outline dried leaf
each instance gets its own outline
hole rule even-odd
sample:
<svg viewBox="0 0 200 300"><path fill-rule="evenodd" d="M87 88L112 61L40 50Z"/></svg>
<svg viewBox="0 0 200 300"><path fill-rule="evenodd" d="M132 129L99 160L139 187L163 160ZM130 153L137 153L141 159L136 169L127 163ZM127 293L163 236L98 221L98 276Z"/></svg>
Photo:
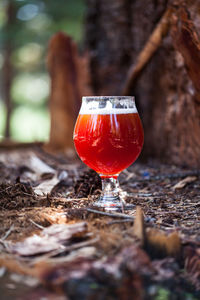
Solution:
<svg viewBox="0 0 200 300"><path fill-rule="evenodd" d="M58 184L59 180L55 175L52 179L43 181L43 182L36 187L33 188L34 192L38 195L39 195L43 196L42 195L50 193L53 188Z"/></svg>
<svg viewBox="0 0 200 300"><path fill-rule="evenodd" d="M69 244L69 240L73 237L84 237L87 231L87 224L84 222L78 223L68 225L64 224L55 224L43 229L39 235L34 234L34 235L25 239L24 241L16 243L7 242L6 244L7 248L11 253L15 253L22 256L31 256L56 250L64 251L67 244Z"/></svg>
<svg viewBox="0 0 200 300"><path fill-rule="evenodd" d="M197 177L195 176L189 176L180 181L175 185L171 188L174 190L184 188L187 184L193 182L197 180Z"/></svg>
<svg viewBox="0 0 200 300"><path fill-rule="evenodd" d="M35 173L40 175L46 173L50 173L55 174L55 170L39 158L33 153L30 158L30 167Z"/></svg>

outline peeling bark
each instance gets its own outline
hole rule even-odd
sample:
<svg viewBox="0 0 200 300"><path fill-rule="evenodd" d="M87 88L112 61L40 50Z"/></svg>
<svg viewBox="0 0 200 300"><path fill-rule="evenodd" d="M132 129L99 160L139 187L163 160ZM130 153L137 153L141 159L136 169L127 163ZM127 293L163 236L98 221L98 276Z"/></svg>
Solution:
<svg viewBox="0 0 200 300"><path fill-rule="evenodd" d="M91 92L89 86L89 74L87 70L87 56L81 57L78 53L76 45L73 42L70 37L62 33L57 33L50 41L47 61L49 72L50 72L51 82L50 107L51 119L50 141L47 147L50 150L63 152L68 151L68 153L74 149L73 142L73 130L81 102L81 97L85 94L90 94Z"/></svg>

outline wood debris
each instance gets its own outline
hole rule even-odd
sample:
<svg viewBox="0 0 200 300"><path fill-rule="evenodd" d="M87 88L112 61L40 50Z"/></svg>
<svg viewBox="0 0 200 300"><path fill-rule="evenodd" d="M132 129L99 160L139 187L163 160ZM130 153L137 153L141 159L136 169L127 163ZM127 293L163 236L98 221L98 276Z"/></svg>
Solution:
<svg viewBox="0 0 200 300"><path fill-rule="evenodd" d="M189 176L180 181L172 187L173 190L180 189L184 188L187 184L191 183L197 180L197 177L195 176Z"/></svg>
<svg viewBox="0 0 200 300"><path fill-rule="evenodd" d="M52 179L48 180L46 180L41 183L37 186L33 188L34 192L38 195L42 196L50 193L53 189L59 182L60 180L56 177L58 176L54 176Z"/></svg>
<svg viewBox="0 0 200 300"><path fill-rule="evenodd" d="M74 154L73 136L73 130L78 112L80 107L82 95L91 95L91 89L88 84L90 80L89 75L87 54L83 58L78 54L78 50L76 45L69 36L61 32L54 35L50 41L48 52L47 63L51 79L50 109L51 113L51 119L50 140L49 144L44 148L50 151L58 151L68 153L69 156Z"/></svg>
<svg viewBox="0 0 200 300"><path fill-rule="evenodd" d="M138 238L141 243L142 246L146 249L150 256L158 258L162 258L167 256L176 257L176 258L180 257L181 253L181 240L177 232L172 232L172 233L168 235L163 231L157 229L151 228L147 228L144 221L143 210L139 207L137 207L135 220L134 222L133 231L134 235Z"/></svg>
<svg viewBox="0 0 200 300"><path fill-rule="evenodd" d="M55 251L59 253L66 252L64 251L69 250L65 247L70 243L70 239L75 238L87 237L86 232L87 234L87 224L84 222L80 223L70 224L69 225L65 224L55 224L43 229L39 235L35 234L25 239L24 241L16 243L6 242L6 248L10 253L17 254L21 256L32 256L44 253L51 252Z"/></svg>
<svg viewBox="0 0 200 300"><path fill-rule="evenodd" d="M123 189L127 192L126 202L132 205L133 209L120 213L110 213L96 210L92 205L98 196L99 185L98 181L94 181L93 173L77 165L73 168L67 162L63 168L63 162L40 159L56 171L53 175L66 182L66 190L71 189L66 198L62 193L63 186L58 184L54 189L55 195L41 196L36 195L33 188L39 183L33 178L17 184L13 176L11 182L2 185L0 191L0 220L1 224L0 231L1 243L0 266L15 273L27 276L34 276L43 286L47 291L51 285L55 295L58 291L70 298L77 297L81 298L84 294L93 296L104 293L104 297L121 297L134 290L136 295L141 298L142 293L146 293L149 297L148 291L151 286L165 285L170 289L168 282L178 296L183 288L180 284L181 278L197 287L197 283L194 279L198 271L198 254L195 249L195 261L188 257L184 273L180 267L183 263L182 254L185 248L185 241L190 237L190 244L192 249L200 247L193 242L198 240L200 224L198 216L200 207L199 203L198 186L200 182L198 171L182 169L159 164L159 166L136 164L128 171L135 174L134 180L125 181L127 174L122 172L120 181L124 181ZM187 185L182 189L177 189L175 194L172 188L179 178L190 177L195 176L196 180ZM81 223L87 222L87 226L82 228L79 234L68 235L70 227L78 230ZM40 183L47 181L51 178L42 173ZM88 188L87 181L94 182L93 191ZM148 180L143 178L144 169L150 175ZM5 172L6 165L2 161L1 172ZM16 174L18 166L13 167L11 175ZM90 288L93 284L98 288L94 290ZM3 273L0 282L7 276ZM183 287L187 292L187 284ZM83 294L79 290L82 285ZM19 285L15 280L12 284ZM64 228L68 228L66 235ZM34 287L36 292L38 287Z"/></svg>
<svg viewBox="0 0 200 300"><path fill-rule="evenodd" d="M146 231L146 235L145 248L146 248L148 252L152 257L161 258L168 256L179 258L180 258L181 252L181 240L177 232L174 232L168 235L164 232L156 229L149 229Z"/></svg>
<svg viewBox="0 0 200 300"><path fill-rule="evenodd" d="M187 9L186 5L182 4L177 7L173 14L172 23L171 33L173 41L175 47L183 57L187 72L190 78L191 79L196 90L198 99L200 94L200 88L199 84L200 80L200 39L196 28L193 22Z"/></svg>
<svg viewBox="0 0 200 300"><path fill-rule="evenodd" d="M40 176L45 173L45 174L49 173L51 174L55 174L55 169L54 169L48 165L37 156L33 153L32 154L29 161L27 161L27 163L28 165L30 160L30 165L29 165L31 169L32 169L34 173L39 174L39 176Z"/></svg>
<svg viewBox="0 0 200 300"><path fill-rule="evenodd" d="M126 248L114 257L109 257L104 260L96 260L78 258L61 266L56 266L41 273L41 280L55 290L67 291L67 296L72 297L76 296L77 299L81 299L84 295L88 299L97 295L102 294L102 284L108 283L104 287L103 296L108 299L112 294L115 299L122 299L125 295L134 294L134 299L141 300L142 292L142 276L152 276L154 272L149 259L145 252L139 248L133 246ZM83 288L79 289L80 282Z"/></svg>
<svg viewBox="0 0 200 300"><path fill-rule="evenodd" d="M136 214L133 228L133 232L135 236L139 239L142 245L144 245L146 237L145 236L145 230L144 217L143 212L141 208L141 207L138 206L136 209Z"/></svg>
<svg viewBox="0 0 200 300"><path fill-rule="evenodd" d="M168 32L169 27L170 23L170 17L172 12L172 8L168 8L162 17L160 21L152 33L141 52L139 54L136 60L132 66L130 68L127 79L124 85L124 87L122 91L122 95L129 95L133 86L134 82L143 69L150 60L153 55L161 45L161 42Z"/></svg>
<svg viewBox="0 0 200 300"><path fill-rule="evenodd" d="M67 217L66 213L65 213L61 211L57 211L49 212L51 211L44 212L46 211L42 211L38 214L40 214L40 218L43 220L45 220L50 224L63 224L67 223L68 220Z"/></svg>

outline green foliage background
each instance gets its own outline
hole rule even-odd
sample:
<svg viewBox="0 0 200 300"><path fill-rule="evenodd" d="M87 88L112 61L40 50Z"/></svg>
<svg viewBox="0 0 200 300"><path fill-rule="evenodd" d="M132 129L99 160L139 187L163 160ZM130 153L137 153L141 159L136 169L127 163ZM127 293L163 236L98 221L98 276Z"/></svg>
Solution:
<svg viewBox="0 0 200 300"><path fill-rule="evenodd" d="M58 31L69 33L80 46L82 41L84 16L86 8L86 5L84 0L10 0L1 0L0 3L0 138L4 138L5 116L6 109L5 105L3 79L4 76L3 71L4 60L6 51L6 40L11 41L12 49L12 54L11 59L14 72L14 77L11 90L13 109L11 120L11 137L16 140L22 141L47 140L49 135L50 122L48 108L49 82L49 77L45 65L45 61L49 39ZM7 17L6 8L10 1L12 3L14 11L14 17L10 25L6 27L7 21Z"/></svg>

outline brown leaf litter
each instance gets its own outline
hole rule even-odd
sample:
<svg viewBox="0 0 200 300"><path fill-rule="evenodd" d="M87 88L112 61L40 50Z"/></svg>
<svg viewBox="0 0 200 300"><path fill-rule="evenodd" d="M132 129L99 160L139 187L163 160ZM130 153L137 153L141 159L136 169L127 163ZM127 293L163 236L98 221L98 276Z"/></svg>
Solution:
<svg viewBox="0 0 200 300"><path fill-rule="evenodd" d="M37 285L32 291L32 295L43 293L51 288L56 299L58 291L70 299L74 297L78 299L96 297L100 294L102 298L117 299L130 299L130 295L134 295L135 299L151 298L158 295L161 287L185 300L187 292L198 298L200 289L199 280L200 219L199 190L200 182L198 170L192 170L153 163L143 165L138 163L134 165L120 175L121 188L127 193L126 198L127 203L133 204L133 209L124 213L110 213L96 210L92 205L98 196L100 187L100 181L96 174L82 165L63 158L55 158L51 156L46 156L43 152L35 151L37 169L27 163L25 159L16 154L17 160L16 165L2 159L1 168L6 177L0 186L0 266L5 267L11 272L37 278L43 285L42 292ZM44 182L55 178L57 182L47 194L37 195L34 190ZM32 152L27 154L28 162ZM178 183L178 188L174 188Z"/></svg>

